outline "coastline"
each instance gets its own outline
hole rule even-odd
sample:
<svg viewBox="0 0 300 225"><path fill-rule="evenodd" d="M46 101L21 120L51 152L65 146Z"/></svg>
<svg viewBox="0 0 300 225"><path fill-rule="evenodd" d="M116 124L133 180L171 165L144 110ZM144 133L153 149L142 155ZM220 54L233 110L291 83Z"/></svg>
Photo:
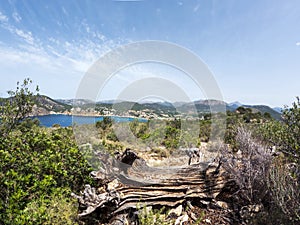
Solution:
<svg viewBox="0 0 300 225"><path fill-rule="evenodd" d="M49 112L51 113L46 113L34 114L28 115L31 117L39 117L44 116L61 115L69 116L84 117L115 117L124 118L141 119L147 119L148 121L148 118L142 117L138 117L122 115L109 115L95 114L83 113L85 114L79 113L70 113L58 112L60 113L53 112Z"/></svg>

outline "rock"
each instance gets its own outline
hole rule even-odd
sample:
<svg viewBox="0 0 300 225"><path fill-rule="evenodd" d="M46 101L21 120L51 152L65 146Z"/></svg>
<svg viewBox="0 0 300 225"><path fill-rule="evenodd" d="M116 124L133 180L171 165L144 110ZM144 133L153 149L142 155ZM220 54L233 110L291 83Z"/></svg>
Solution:
<svg viewBox="0 0 300 225"><path fill-rule="evenodd" d="M190 216L193 221L197 221L197 217L196 217L195 213L191 212L190 215Z"/></svg>
<svg viewBox="0 0 300 225"><path fill-rule="evenodd" d="M107 184L107 189L108 191L115 190L119 185L119 181L116 179L113 180L113 181Z"/></svg>
<svg viewBox="0 0 300 225"><path fill-rule="evenodd" d="M178 218L182 213L183 208L182 205L177 206L179 207L174 208L169 211L168 216L176 215Z"/></svg>
<svg viewBox="0 0 300 225"><path fill-rule="evenodd" d="M210 204L210 202L209 201L201 200L200 199L200 203L201 203L206 206Z"/></svg>
<svg viewBox="0 0 300 225"><path fill-rule="evenodd" d="M174 225L181 225L185 222L188 222L189 217L188 216L186 213L185 215L183 215L177 218Z"/></svg>
<svg viewBox="0 0 300 225"><path fill-rule="evenodd" d="M188 205L189 209L193 210L191 209L194 209L194 207L189 200L188 202L187 200L187 207Z"/></svg>
<svg viewBox="0 0 300 225"><path fill-rule="evenodd" d="M209 224L211 224L212 223L210 219L205 219L204 221Z"/></svg>
<svg viewBox="0 0 300 225"><path fill-rule="evenodd" d="M252 212L257 213L261 211L263 207L263 205L261 204L258 204L254 205L250 205L249 207L249 211Z"/></svg>
<svg viewBox="0 0 300 225"><path fill-rule="evenodd" d="M224 209L228 209L229 207L227 203L223 201L217 201L215 204L221 208Z"/></svg>
<svg viewBox="0 0 300 225"><path fill-rule="evenodd" d="M121 214L119 215L118 215L111 220L113 221L110 221L110 224L113 225L129 225L129 221L127 219L127 214Z"/></svg>

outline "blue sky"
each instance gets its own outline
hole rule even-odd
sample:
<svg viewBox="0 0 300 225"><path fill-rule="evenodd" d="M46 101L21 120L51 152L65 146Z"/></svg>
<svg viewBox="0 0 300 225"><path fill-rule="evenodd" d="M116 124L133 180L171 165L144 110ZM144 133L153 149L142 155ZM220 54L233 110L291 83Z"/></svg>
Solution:
<svg viewBox="0 0 300 225"><path fill-rule="evenodd" d="M105 53L121 45L144 40L159 40L174 43L190 50L199 56L211 70L222 92L225 101L230 102L237 100L246 104L266 104L272 106L282 106L286 104L291 104L300 93L300 2L296 0L287 1L267 0L240 1L236 0L220 0L182 1L170 0L160 1L156 0L140 1L71 1L67 0L57 1L40 1L2 0L0 6L0 96L6 96L6 91L14 88L17 81L29 77L40 86L41 92L53 98L74 98L79 84L88 68ZM146 75L160 75L179 83L193 100L203 98L183 76L180 72L161 66L148 64L134 66L121 71L110 83L103 98L108 99L115 97L118 89L129 84L137 79L142 79ZM126 73L127 79L121 79Z"/></svg>

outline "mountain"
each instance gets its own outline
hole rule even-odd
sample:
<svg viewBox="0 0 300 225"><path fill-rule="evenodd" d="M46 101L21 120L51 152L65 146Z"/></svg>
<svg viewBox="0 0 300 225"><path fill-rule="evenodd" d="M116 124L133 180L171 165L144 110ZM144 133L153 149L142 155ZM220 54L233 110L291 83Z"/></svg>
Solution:
<svg viewBox="0 0 300 225"><path fill-rule="evenodd" d="M243 105L244 104L239 103L241 102L236 101L234 102L226 104L231 108L233 109L237 109L239 107Z"/></svg>
<svg viewBox="0 0 300 225"><path fill-rule="evenodd" d="M64 103L58 101L50 98L50 97L42 95L38 95L36 101L36 110L40 110L48 112L54 111L52 112L59 112L70 111L72 107L71 105Z"/></svg>
<svg viewBox="0 0 300 225"><path fill-rule="evenodd" d="M281 113L280 113L276 111L270 107L265 105L243 105L243 107L248 108L250 108L258 111L262 113L262 114L267 113L269 113L273 118L277 120L281 120Z"/></svg>
<svg viewBox="0 0 300 225"><path fill-rule="evenodd" d="M212 109L215 112L221 112L225 109L231 111L235 111L239 107L251 108L253 112L269 113L274 119L281 120L281 108L276 108L272 109L271 107L264 105L244 105L239 102L225 103L227 102L212 99L206 100L199 100L191 102L177 102L173 103L167 102L138 102L140 103L129 101L109 100L94 102L90 100L82 99L61 99L55 100L47 96L41 95L37 95L36 104L33 111L33 115L43 115L51 113L70 113L73 106L77 106L76 112L83 115L94 110L101 114L105 112L112 116L115 111L122 115L122 112L126 113L128 110L153 113L159 116L162 115L166 115L173 116L177 114L183 113L187 115L193 115L198 113L202 114L211 113ZM0 99L0 106L4 100Z"/></svg>
<svg viewBox="0 0 300 225"><path fill-rule="evenodd" d="M61 113L70 112L70 111L72 107L71 105L60 102L49 97L44 95L37 95L35 101L35 103L33 107L32 115L45 115L53 112L56 113ZM0 106L3 105L5 98L0 98ZM10 100L13 101L13 98L10 97Z"/></svg>
<svg viewBox="0 0 300 225"><path fill-rule="evenodd" d="M224 106L226 111L227 110L227 104L223 101L208 99L210 100L199 100L187 103L178 104L178 105L176 108L179 112L184 113L194 113L195 111L195 110L199 113L209 113L212 111L216 112L220 112L224 111Z"/></svg>
<svg viewBox="0 0 300 225"><path fill-rule="evenodd" d="M282 113L283 108L279 107L275 107L272 109L278 112L278 113Z"/></svg>
<svg viewBox="0 0 300 225"><path fill-rule="evenodd" d="M68 105L77 106L81 106L87 104L93 104L95 103L91 100L83 99L57 99L54 101L56 101L63 104Z"/></svg>
<svg viewBox="0 0 300 225"><path fill-rule="evenodd" d="M113 104L123 102L125 101L119 100L103 100L101 101L95 102L98 104Z"/></svg>

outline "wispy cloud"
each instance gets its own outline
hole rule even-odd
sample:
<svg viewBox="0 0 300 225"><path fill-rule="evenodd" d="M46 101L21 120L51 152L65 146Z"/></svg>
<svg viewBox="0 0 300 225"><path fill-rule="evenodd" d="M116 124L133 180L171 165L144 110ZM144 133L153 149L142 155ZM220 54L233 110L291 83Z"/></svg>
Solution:
<svg viewBox="0 0 300 225"><path fill-rule="evenodd" d="M2 22L1 25L2 28L8 31L13 35L15 35L19 38L21 38L21 39L29 44L33 45L34 43L34 39L32 34L29 30L29 32L27 32L23 30L18 28L11 23L9 22L8 17L0 12L0 21ZM17 19L19 17L15 15Z"/></svg>
<svg viewBox="0 0 300 225"><path fill-rule="evenodd" d="M88 36L69 40L68 41L52 37L42 40L35 36L31 31L18 28L14 24L9 22L8 18L4 14L0 14L0 19L2 22L1 27L9 32L14 37L18 39L20 42L13 47L7 48L4 42L0 46L0 51L4 54L0 54L0 60L4 62L41 65L41 67L47 67L51 66L58 69L65 70L67 67L69 71L80 72L85 72L99 57L113 48L119 45L116 41L109 40L102 34L98 31L93 30L85 21L77 25L82 28L83 28Z"/></svg>
<svg viewBox="0 0 300 225"><path fill-rule="evenodd" d="M14 31L16 34L17 35L28 43L32 45L34 44L34 39L31 32L30 31L28 32L24 31L20 29L15 29Z"/></svg>
<svg viewBox="0 0 300 225"><path fill-rule="evenodd" d="M300 46L300 42L296 42L296 46Z"/></svg>
<svg viewBox="0 0 300 225"><path fill-rule="evenodd" d="M64 7L62 7L62 11L67 17L69 15L67 11Z"/></svg>
<svg viewBox="0 0 300 225"><path fill-rule="evenodd" d="M15 11L12 15L13 19L17 22L19 23L22 19L22 17L16 12Z"/></svg>
<svg viewBox="0 0 300 225"><path fill-rule="evenodd" d="M197 12L199 10L200 6L200 4L197 4L193 9L194 12Z"/></svg>
<svg viewBox="0 0 300 225"><path fill-rule="evenodd" d="M0 13L0 21L3 22L7 22L8 21L8 17L1 12Z"/></svg>

